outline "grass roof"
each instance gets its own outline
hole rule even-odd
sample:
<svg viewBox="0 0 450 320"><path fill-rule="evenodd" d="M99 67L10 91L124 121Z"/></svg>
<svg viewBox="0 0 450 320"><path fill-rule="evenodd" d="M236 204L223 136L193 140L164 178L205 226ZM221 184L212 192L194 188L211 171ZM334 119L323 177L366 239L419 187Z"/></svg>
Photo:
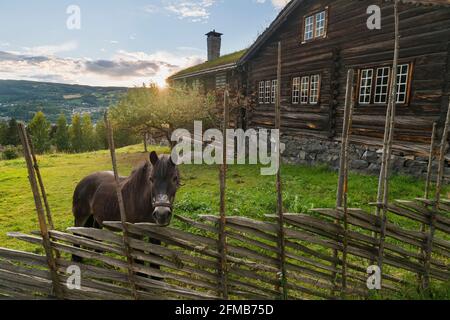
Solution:
<svg viewBox="0 0 450 320"><path fill-rule="evenodd" d="M180 71L169 78L172 78L177 77L200 71L206 70L212 68L237 62L244 54L247 50L248 49L244 49L244 50L239 51L226 55L220 57L214 60L210 61L197 65L191 67Z"/></svg>

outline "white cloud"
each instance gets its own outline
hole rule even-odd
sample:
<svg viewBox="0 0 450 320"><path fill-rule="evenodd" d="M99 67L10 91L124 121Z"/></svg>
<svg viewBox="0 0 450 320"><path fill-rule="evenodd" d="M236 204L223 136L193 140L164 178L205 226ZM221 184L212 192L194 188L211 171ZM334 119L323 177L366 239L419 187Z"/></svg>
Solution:
<svg viewBox="0 0 450 320"><path fill-rule="evenodd" d="M52 45L47 45L31 47L23 47L22 49L24 50L24 54L31 55L54 55L58 53L67 52L72 51L78 48L78 43L75 41L71 41L60 44Z"/></svg>
<svg viewBox="0 0 450 320"><path fill-rule="evenodd" d="M188 20L192 22L205 22L209 19L210 15L210 11L211 7L215 4L217 0L161 0L162 4L159 6L151 5L145 6L143 10L148 13L153 14L158 12L163 11L171 15L175 15L178 19L184 19Z"/></svg>
<svg viewBox="0 0 450 320"><path fill-rule="evenodd" d="M281 9L285 7L287 3L288 3L292 0L270 0L273 6L277 9ZM266 3L266 0L254 0L258 3L263 4L261 3Z"/></svg>
<svg viewBox="0 0 450 320"><path fill-rule="evenodd" d="M162 85L167 77L179 70L202 62L200 55L183 53L177 54L161 51L150 54L142 52L131 52L119 50L109 59L101 59L97 60L85 58L79 59L56 57L52 55L41 55L35 56L24 53L0 51L0 79L10 79L44 81L105 86L139 86L143 83L155 82Z"/></svg>

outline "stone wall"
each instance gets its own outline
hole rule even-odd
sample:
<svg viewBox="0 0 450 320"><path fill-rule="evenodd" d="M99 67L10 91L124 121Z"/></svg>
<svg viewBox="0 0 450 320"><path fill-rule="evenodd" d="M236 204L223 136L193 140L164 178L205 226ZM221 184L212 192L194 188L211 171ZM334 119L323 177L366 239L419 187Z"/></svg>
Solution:
<svg viewBox="0 0 450 320"><path fill-rule="evenodd" d="M307 137L282 136L282 141L285 145L285 150L283 153L283 159L285 163L307 165L325 164L329 166L333 169L338 170L339 166L340 152L341 145L338 141ZM353 171L375 175L379 175L381 164L382 150L378 148L369 147L353 144L351 144L349 152L350 160L350 169ZM428 158L420 157L409 155L402 155L394 153L392 160L392 167L394 172L419 178L426 177L428 162ZM445 170L446 182L450 181L450 168L447 162ZM433 162L433 172L437 174L437 162Z"/></svg>

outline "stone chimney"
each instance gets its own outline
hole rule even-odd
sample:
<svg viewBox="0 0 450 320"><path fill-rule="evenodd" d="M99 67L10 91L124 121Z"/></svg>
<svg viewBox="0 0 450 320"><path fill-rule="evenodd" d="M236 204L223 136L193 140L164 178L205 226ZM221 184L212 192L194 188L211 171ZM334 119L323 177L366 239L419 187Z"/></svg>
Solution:
<svg viewBox="0 0 450 320"><path fill-rule="evenodd" d="M208 56L208 61L211 61L216 59L220 57L221 45L221 36L224 34L219 33L214 30L206 34L207 38Z"/></svg>

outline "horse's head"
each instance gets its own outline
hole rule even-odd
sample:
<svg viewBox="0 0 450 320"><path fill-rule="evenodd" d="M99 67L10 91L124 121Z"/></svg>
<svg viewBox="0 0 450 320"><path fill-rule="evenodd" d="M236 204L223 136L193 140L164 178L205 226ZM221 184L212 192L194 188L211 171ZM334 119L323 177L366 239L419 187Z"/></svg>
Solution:
<svg viewBox="0 0 450 320"><path fill-rule="evenodd" d="M152 216L156 223L162 226L166 226L170 224L172 216L173 205L176 193L180 185L179 172L177 167L169 155L158 156L156 152L150 152L150 161L152 165L152 169L150 173L150 179L152 186L151 198L153 210Z"/></svg>

